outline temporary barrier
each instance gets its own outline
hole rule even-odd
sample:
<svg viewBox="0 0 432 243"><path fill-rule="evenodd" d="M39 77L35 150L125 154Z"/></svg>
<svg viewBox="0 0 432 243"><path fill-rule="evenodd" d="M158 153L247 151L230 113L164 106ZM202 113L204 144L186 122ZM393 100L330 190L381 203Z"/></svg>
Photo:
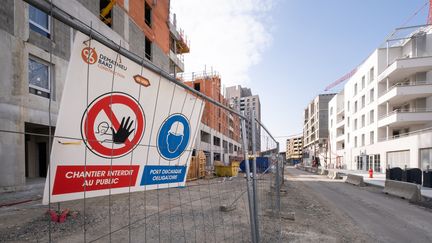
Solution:
<svg viewBox="0 0 432 243"><path fill-rule="evenodd" d="M418 185L411 183L404 182L392 180L386 180L385 182L385 186L383 190L384 193L400 197L406 199L407 199L412 202L417 202L421 200L421 193L420 188Z"/></svg>
<svg viewBox="0 0 432 243"><path fill-rule="evenodd" d="M281 242L280 189L283 184L283 163L279 156L279 145L263 124L254 117L248 117L188 86L146 59L144 54L128 51L128 43L116 43L109 37L97 31L89 25L57 6L62 1L23 0L49 15L49 35L44 42L52 58L54 45L61 40L53 38L61 28L74 35L64 89L58 86L60 100L56 100L56 105L60 103L59 114L50 107L54 97L47 97L48 109L40 112L47 115L49 134L32 133L32 136L48 137L52 155L47 160L48 171L43 201L47 206L38 205L40 210L38 217L28 219L29 227L33 227L32 240L44 242L72 241L83 242L248 242ZM232 148L221 143L220 150L206 151L205 156L199 151L193 166L198 167L198 180L185 182L194 148L200 147L202 140L197 139L205 106L210 104L220 108L222 117L241 120L244 132L246 122L253 128L252 137L242 135L229 139L244 143L236 148L237 156L246 159L245 166L248 173L228 178L213 177L212 163L205 172L201 169L207 160L230 160L219 155ZM0 236L0 241L22 241L11 227L10 235ZM69 212L74 221L71 228L57 226ZM27 132L1 131L18 137L21 141L25 141ZM48 211L53 219L41 217ZM50 72L49 82L54 81L54 72ZM56 85L49 83L50 90ZM265 211L272 211L269 217ZM265 158L256 157L260 154Z"/></svg>
<svg viewBox="0 0 432 243"><path fill-rule="evenodd" d="M365 186L363 176L356 175L350 174L348 174L346 179L345 182L346 183L358 186Z"/></svg>

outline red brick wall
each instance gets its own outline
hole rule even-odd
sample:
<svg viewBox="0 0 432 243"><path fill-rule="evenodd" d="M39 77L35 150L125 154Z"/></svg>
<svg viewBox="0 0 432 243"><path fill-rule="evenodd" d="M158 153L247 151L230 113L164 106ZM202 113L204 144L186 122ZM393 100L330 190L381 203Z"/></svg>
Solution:
<svg viewBox="0 0 432 243"><path fill-rule="evenodd" d="M170 36L169 27L167 23L169 17L169 0L158 0L155 6L153 4L153 0L133 0L129 0L129 13L128 13L130 17L140 29L144 32L145 36L151 40L155 44L167 54L169 53L169 34ZM148 5L152 7L152 26L151 28L145 23L144 16L145 1L146 1ZM116 4L124 9L124 0L117 0Z"/></svg>

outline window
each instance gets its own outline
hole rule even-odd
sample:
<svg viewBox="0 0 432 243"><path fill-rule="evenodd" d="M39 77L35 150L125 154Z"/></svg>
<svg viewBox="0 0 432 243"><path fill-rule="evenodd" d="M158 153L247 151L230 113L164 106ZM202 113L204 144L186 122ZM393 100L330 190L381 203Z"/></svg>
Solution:
<svg viewBox="0 0 432 243"><path fill-rule="evenodd" d="M28 64L28 73L29 89L30 93L43 96L49 98L50 88L50 66L49 64L38 59L30 56Z"/></svg>
<svg viewBox="0 0 432 243"><path fill-rule="evenodd" d="M357 147L357 136L355 136L354 139L354 147Z"/></svg>
<svg viewBox="0 0 432 243"><path fill-rule="evenodd" d="M422 170L426 170L429 165L430 170L431 168L432 170L432 148L423 148L425 149L420 149L420 158L421 168Z"/></svg>
<svg viewBox="0 0 432 243"><path fill-rule="evenodd" d="M358 108L357 110L358 104L357 100L356 102L355 100L354 107L354 113L357 112Z"/></svg>
<svg viewBox="0 0 432 243"><path fill-rule="evenodd" d="M373 102L374 100L374 89L373 87L370 91L370 102Z"/></svg>
<svg viewBox="0 0 432 243"><path fill-rule="evenodd" d="M331 127L333 127L333 119L331 119Z"/></svg>
<svg viewBox="0 0 432 243"><path fill-rule="evenodd" d="M99 4L100 12L100 13L99 17L101 21L107 25L107 26L112 27L112 10L115 3L115 1L107 0L100 0Z"/></svg>
<svg viewBox="0 0 432 243"><path fill-rule="evenodd" d="M152 43L146 36L145 41L145 55L147 59L151 61L152 59Z"/></svg>
<svg viewBox="0 0 432 243"><path fill-rule="evenodd" d="M387 163L390 167L391 168L398 167L404 169L405 165L409 166L410 162L410 151L408 150L404 150L406 151L399 151L387 152Z"/></svg>
<svg viewBox="0 0 432 243"><path fill-rule="evenodd" d="M374 157L374 171L379 172L381 171L380 160L380 154L375 154Z"/></svg>
<svg viewBox="0 0 432 243"><path fill-rule="evenodd" d="M146 1L145 4L145 9L144 13L145 23L150 27L152 27L152 9L148 3Z"/></svg>
<svg viewBox="0 0 432 243"><path fill-rule="evenodd" d="M361 99L361 108L364 108L365 106L365 95L363 95Z"/></svg>
<svg viewBox="0 0 432 243"><path fill-rule="evenodd" d="M347 117L347 127L350 127L350 117Z"/></svg>
<svg viewBox="0 0 432 243"><path fill-rule="evenodd" d="M374 79L374 68L373 66L370 70L369 75L369 83L373 81Z"/></svg>
<svg viewBox="0 0 432 243"><path fill-rule="evenodd" d="M350 109L350 102L348 100L347 105L347 110L349 113Z"/></svg>
<svg viewBox="0 0 432 243"><path fill-rule="evenodd" d="M354 130L357 130L357 124L358 126L357 122L357 119L355 119L354 122Z"/></svg>
<svg viewBox="0 0 432 243"><path fill-rule="evenodd" d="M29 5L29 26L31 30L49 38L50 36L50 20L47 14L31 5Z"/></svg>
<svg viewBox="0 0 432 243"><path fill-rule="evenodd" d="M375 123L374 122L374 110L371 110L369 115L370 121L369 119L369 124Z"/></svg>
<svg viewBox="0 0 432 243"><path fill-rule="evenodd" d="M197 91L200 91L200 83L195 83L194 85L194 89Z"/></svg>
<svg viewBox="0 0 432 243"><path fill-rule="evenodd" d="M363 113L361 120L361 124L363 128L365 125L365 115Z"/></svg>
<svg viewBox="0 0 432 243"><path fill-rule="evenodd" d="M351 134L347 133L347 141L349 144L350 140L350 135Z"/></svg>
<svg viewBox="0 0 432 243"><path fill-rule="evenodd" d="M361 139L361 146L365 146L365 134L362 134Z"/></svg>
<svg viewBox="0 0 432 243"><path fill-rule="evenodd" d="M354 96L357 95L357 91L358 87L357 82L354 86Z"/></svg>
<svg viewBox="0 0 432 243"><path fill-rule="evenodd" d="M331 107L330 110L330 115L333 115L333 107Z"/></svg>
<svg viewBox="0 0 432 243"><path fill-rule="evenodd" d="M362 83L361 81L362 87L363 90L365 87L365 76L362 77Z"/></svg>
<svg viewBox="0 0 432 243"><path fill-rule="evenodd" d="M370 131L370 144L374 144L374 131Z"/></svg>

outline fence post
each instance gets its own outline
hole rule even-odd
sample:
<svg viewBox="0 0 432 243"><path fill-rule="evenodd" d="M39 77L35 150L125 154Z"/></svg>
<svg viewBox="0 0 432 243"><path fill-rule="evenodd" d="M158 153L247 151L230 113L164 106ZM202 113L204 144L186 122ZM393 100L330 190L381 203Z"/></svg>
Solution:
<svg viewBox="0 0 432 243"><path fill-rule="evenodd" d="M243 146L243 150L245 162L246 175L247 185L247 191L249 207L250 224L251 228L251 233L252 241L253 243L257 243L256 234L255 222L254 211L254 206L252 198L251 184L250 173L250 168L248 154L248 148L246 138L246 132L245 119L241 118L242 138Z"/></svg>
<svg viewBox="0 0 432 243"><path fill-rule="evenodd" d="M258 194L256 186L256 181L257 177L256 172L257 171L256 164L256 127L255 114L255 110L252 110L252 117L251 121L252 131L252 147L253 161L252 165L253 169L252 174L253 172L253 181L252 179L253 185L253 199L254 211L255 225L256 239L258 243L260 238L259 229L258 208L259 207L258 202Z"/></svg>

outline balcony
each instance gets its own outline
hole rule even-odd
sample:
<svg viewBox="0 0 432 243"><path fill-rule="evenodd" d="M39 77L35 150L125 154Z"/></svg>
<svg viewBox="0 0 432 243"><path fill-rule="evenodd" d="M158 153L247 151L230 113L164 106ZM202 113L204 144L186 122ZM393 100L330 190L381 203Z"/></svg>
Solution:
<svg viewBox="0 0 432 243"><path fill-rule="evenodd" d="M178 53L189 53L190 49L190 43L187 38L182 29L178 29L177 26L176 14L172 13L170 13L168 24L170 32L172 35L176 40L176 49Z"/></svg>
<svg viewBox="0 0 432 243"><path fill-rule="evenodd" d="M176 54L170 49L169 55L170 59L174 62L178 70L175 71L177 72L183 72L184 70L184 59L183 55L177 54Z"/></svg>
<svg viewBox="0 0 432 243"><path fill-rule="evenodd" d="M378 99L378 104L382 104L388 101L392 103L403 103L414 99L423 97L428 96L432 93L432 81L418 81L409 83L405 82L401 82L394 85L387 90L382 93Z"/></svg>
<svg viewBox="0 0 432 243"><path fill-rule="evenodd" d="M399 125L397 126L410 125L423 124L432 121L432 108L411 108L409 109L398 109L391 112L380 117L378 121L378 127L383 127L389 125Z"/></svg>
<svg viewBox="0 0 432 243"><path fill-rule="evenodd" d="M391 80L401 80L416 73L420 72L424 72L428 71L432 69L432 56L425 56L427 57L404 58L397 59L384 70L377 78L377 82L382 82L388 78Z"/></svg>

